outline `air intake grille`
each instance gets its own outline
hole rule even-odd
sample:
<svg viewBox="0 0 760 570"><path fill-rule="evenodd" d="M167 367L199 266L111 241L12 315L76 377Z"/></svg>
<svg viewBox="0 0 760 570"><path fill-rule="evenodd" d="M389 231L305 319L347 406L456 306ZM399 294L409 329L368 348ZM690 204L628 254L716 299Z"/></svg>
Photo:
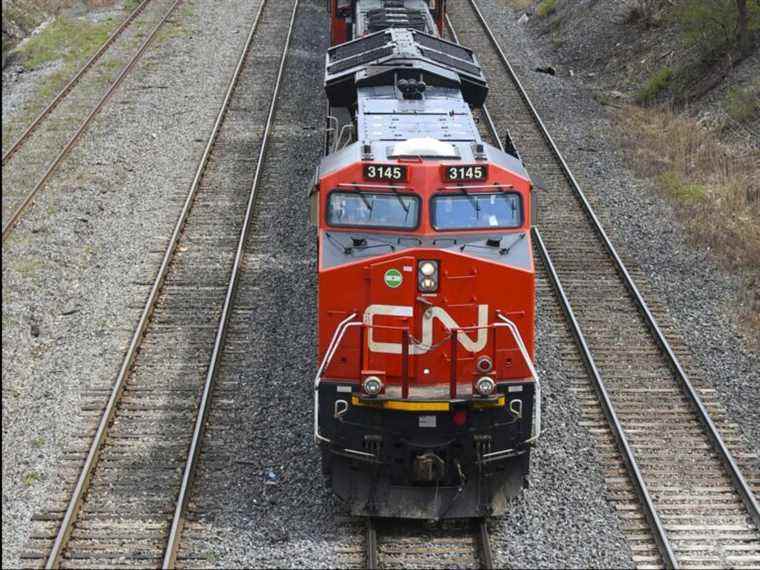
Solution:
<svg viewBox="0 0 760 570"><path fill-rule="evenodd" d="M426 28L426 21L423 14L420 10L414 10L403 8L382 8L370 10L367 15L368 25L368 31L373 32L389 28L411 28L424 31Z"/></svg>
<svg viewBox="0 0 760 570"><path fill-rule="evenodd" d="M478 76L481 76L481 69L477 66L463 61L442 53L424 48L420 48L424 56L443 64L451 68L455 68L470 74Z"/></svg>
<svg viewBox="0 0 760 570"><path fill-rule="evenodd" d="M475 62L471 51L465 48L445 42L427 35L415 33L414 36L416 42L421 45L447 54L454 57L470 62Z"/></svg>
<svg viewBox="0 0 760 570"><path fill-rule="evenodd" d="M372 36L368 36L359 40L346 45L338 46L329 50L329 58L331 62L337 61L365 52L375 49L384 45L390 40L390 33L382 33Z"/></svg>
<svg viewBox="0 0 760 570"><path fill-rule="evenodd" d="M328 66L327 70L328 74L333 74L341 72L357 66L363 65L377 60L392 54L395 49L391 46L387 46L368 51L364 53L344 59L332 65Z"/></svg>

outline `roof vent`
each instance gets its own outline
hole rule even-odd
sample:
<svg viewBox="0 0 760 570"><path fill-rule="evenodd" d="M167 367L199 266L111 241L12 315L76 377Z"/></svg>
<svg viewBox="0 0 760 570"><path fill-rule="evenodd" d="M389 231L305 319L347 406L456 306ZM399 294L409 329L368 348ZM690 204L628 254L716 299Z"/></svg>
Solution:
<svg viewBox="0 0 760 570"><path fill-rule="evenodd" d="M408 156L433 157L459 158L459 154L453 145L433 138L426 137L424 138L413 138L396 144L393 148L390 154L391 157Z"/></svg>

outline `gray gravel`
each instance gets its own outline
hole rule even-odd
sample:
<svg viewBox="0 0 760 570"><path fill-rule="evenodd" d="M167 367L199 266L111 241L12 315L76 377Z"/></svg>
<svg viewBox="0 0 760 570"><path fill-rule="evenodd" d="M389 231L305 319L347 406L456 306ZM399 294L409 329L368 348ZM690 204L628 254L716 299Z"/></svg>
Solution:
<svg viewBox="0 0 760 570"><path fill-rule="evenodd" d="M631 268L639 267L649 279L644 285L649 299L658 301L668 309L671 321L686 344L695 364L686 370L695 377L702 376L717 389L717 396L744 433L746 445L756 453L760 452L760 422L756 411L760 406L760 354L753 353L736 320L743 286L741 277L721 268L711 253L691 244L686 229L679 223L671 206L650 180L637 178L626 166L620 140L608 108L600 105L576 78L535 73L534 68L555 62L558 57L546 36L531 37L530 28L518 23L519 14L505 9L498 0L480 0L480 4L541 116L598 215L610 238Z"/></svg>
<svg viewBox="0 0 760 570"><path fill-rule="evenodd" d="M78 165L58 177L3 255L3 566L15 566L29 527L29 519L56 487L57 453L77 430L79 384L110 384L146 293L145 286L129 284L153 274L164 237L168 235L211 123L255 5L239 2L214 3L195 0L179 19L188 30L160 45L103 115L72 161ZM348 523L321 480L318 455L310 433L316 320L314 239L307 221L305 192L320 154L323 99L314 95L321 91L323 54L326 48L324 1L303 2L286 77L287 106L277 113L277 138L270 151L266 199L261 199L239 293L208 436L182 550L185 565L232 567L333 567L340 549L361 536L359 528ZM666 205L625 170L603 109L567 80L529 72L546 48L533 42L498 1L481 0L502 31L502 42L517 59L530 63L517 69L614 238L652 277L655 290L669 306L704 367L725 373L729 407L749 434L756 435L756 393L740 401L742 371L749 383L760 368L754 355L734 352L737 334L725 317L720 294L738 284L713 268L707 275L692 276L689 267L709 263L681 241L661 244L662 236L681 235ZM548 331L546 300L540 299L538 359L545 382L545 435L534 453L530 488L514 506L514 511L492 528L502 561L513 566L586 567L631 566L630 555L605 492L591 437L578 423L579 407L567 390L555 332ZM40 477L26 485L21 480L32 471ZM687 317L694 306L701 308L694 322ZM227 22L238 33L219 33ZM160 86L175 83L183 89L175 91ZM589 154L577 147L601 149Z"/></svg>
<svg viewBox="0 0 760 570"><path fill-rule="evenodd" d="M32 134L3 167L2 216L4 225L26 196L35 186L63 148L70 140L97 102L120 73L127 61L131 59L148 34L174 4L174 0L152 0L138 17L119 37L99 61L87 71L76 86L38 126ZM10 138L15 141L28 123L39 111L34 107L42 101L27 101L27 105L14 110L13 116L19 117L20 121L12 125L13 134ZM70 172L76 171L80 166L78 162L71 163L64 159L63 166L73 168ZM157 34L169 35L166 23ZM162 36L156 35L154 42ZM176 18L176 8L173 13Z"/></svg>
<svg viewBox="0 0 760 570"><path fill-rule="evenodd" d="M289 113L278 112L277 125L288 124L287 139L276 146L282 164L269 166L261 201L271 212L264 213L260 204L255 237L251 242L230 334L204 455L192 500L194 515L180 553L185 565L235 567L323 567L363 565L363 526L349 520L322 483L317 450L311 439L312 395L310 384L315 364L315 299L313 230L307 226L304 192L319 156L319 133L304 136L303 127L318 128L324 103L313 95L321 89L321 54L325 48L323 15L309 17L317 8L303 6L284 88L290 94ZM546 302L542 299L538 351L545 382L545 417L547 430L533 457L532 485L508 517L493 523L494 541L502 562L516 567L629 567L633 565L614 510L606 500L604 482L589 434L579 424L579 408L568 388L559 352L557 332L550 331ZM305 168L293 171L289 164L304 164Z"/></svg>
<svg viewBox="0 0 760 570"><path fill-rule="evenodd" d="M633 568L634 564L613 505L609 500L598 451L588 430L581 425L581 406L571 388L570 377L575 374L582 378L583 371L578 361L567 362L561 349L576 346L565 326L557 326L558 314L553 296L538 294L536 359L542 384L543 433L531 456L530 488L512 502L510 511L504 518L491 520L492 540L499 566L513 568Z"/></svg>
<svg viewBox="0 0 760 570"><path fill-rule="evenodd" d="M88 134L3 248L3 400L3 502L3 567L16 567L28 536L32 514L44 507L49 496L60 493L58 471L61 453L85 422L79 416L80 395L90 385L111 386L148 290L146 286L158 267L160 253L177 217L206 138L210 130L257 4L241 1L186 0L173 17L171 23L103 111Z"/></svg>
<svg viewBox="0 0 760 570"><path fill-rule="evenodd" d="M321 94L327 23L323 1L301 1L281 94L283 104L278 109L259 194L258 207L230 326L204 453L191 502L195 514L182 543L180 558L184 566L253 567L334 567L334 542L339 536L335 502L324 486L311 430L316 346L316 249L308 217L306 194L321 153L324 100Z"/></svg>

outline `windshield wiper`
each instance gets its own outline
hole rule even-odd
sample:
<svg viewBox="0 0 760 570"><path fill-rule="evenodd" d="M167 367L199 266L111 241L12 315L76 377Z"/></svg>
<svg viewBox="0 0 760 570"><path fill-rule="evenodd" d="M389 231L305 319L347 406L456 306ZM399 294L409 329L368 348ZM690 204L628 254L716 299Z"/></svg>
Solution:
<svg viewBox="0 0 760 570"><path fill-rule="evenodd" d="M346 245L326 231L325 235L330 241L343 250L344 255L352 255L355 250L361 251L379 247L389 247L391 251L395 251L394 245L390 243L384 242L375 238L357 237L351 236L352 245ZM367 245L367 239L371 239L380 242L372 245Z"/></svg>
<svg viewBox="0 0 760 570"><path fill-rule="evenodd" d="M486 249L493 248L499 248L498 253L503 256L509 254L513 246L523 239L526 235L523 231L515 240L506 247L501 248L501 242L503 238L487 238L484 245L476 243L467 243L460 246L460 251L464 251L466 247Z"/></svg>
<svg viewBox="0 0 760 570"><path fill-rule="evenodd" d="M367 198L364 194L363 192L358 192L359 195L365 205L370 212L372 212L373 208L372 204Z"/></svg>
<svg viewBox="0 0 760 570"><path fill-rule="evenodd" d="M399 202L401 206L407 215L409 212L409 207L404 201L398 190L394 188L390 188Z"/></svg>
<svg viewBox="0 0 760 570"><path fill-rule="evenodd" d="M476 219L479 219L480 209L478 198L469 192L464 188L457 189L470 200L474 204L474 208L477 213Z"/></svg>

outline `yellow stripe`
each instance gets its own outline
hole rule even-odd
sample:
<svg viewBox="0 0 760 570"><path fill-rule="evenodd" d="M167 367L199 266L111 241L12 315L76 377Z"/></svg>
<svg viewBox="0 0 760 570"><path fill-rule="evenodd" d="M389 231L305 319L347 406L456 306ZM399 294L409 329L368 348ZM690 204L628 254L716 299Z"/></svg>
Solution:
<svg viewBox="0 0 760 570"><path fill-rule="evenodd" d="M352 394L352 405L380 408L392 410L429 412L434 411L450 411L450 402L444 401L425 401L403 400L361 399L358 395ZM501 395L495 400L471 400L470 402L474 408L486 408L503 407L506 403L506 395Z"/></svg>
<svg viewBox="0 0 760 570"><path fill-rule="evenodd" d="M411 411L448 411L450 408L450 403L445 401L436 402L426 401L396 400L378 400L360 399L355 393L352 397L352 404L360 406L379 407L392 410Z"/></svg>
<svg viewBox="0 0 760 570"><path fill-rule="evenodd" d="M479 408L502 407L505 405L506 401L505 395L501 395L495 400L473 400L472 403L474 407Z"/></svg>
<svg viewBox="0 0 760 570"><path fill-rule="evenodd" d="M448 411L450 407L449 402L424 402L387 400L384 404L386 409L410 411Z"/></svg>

